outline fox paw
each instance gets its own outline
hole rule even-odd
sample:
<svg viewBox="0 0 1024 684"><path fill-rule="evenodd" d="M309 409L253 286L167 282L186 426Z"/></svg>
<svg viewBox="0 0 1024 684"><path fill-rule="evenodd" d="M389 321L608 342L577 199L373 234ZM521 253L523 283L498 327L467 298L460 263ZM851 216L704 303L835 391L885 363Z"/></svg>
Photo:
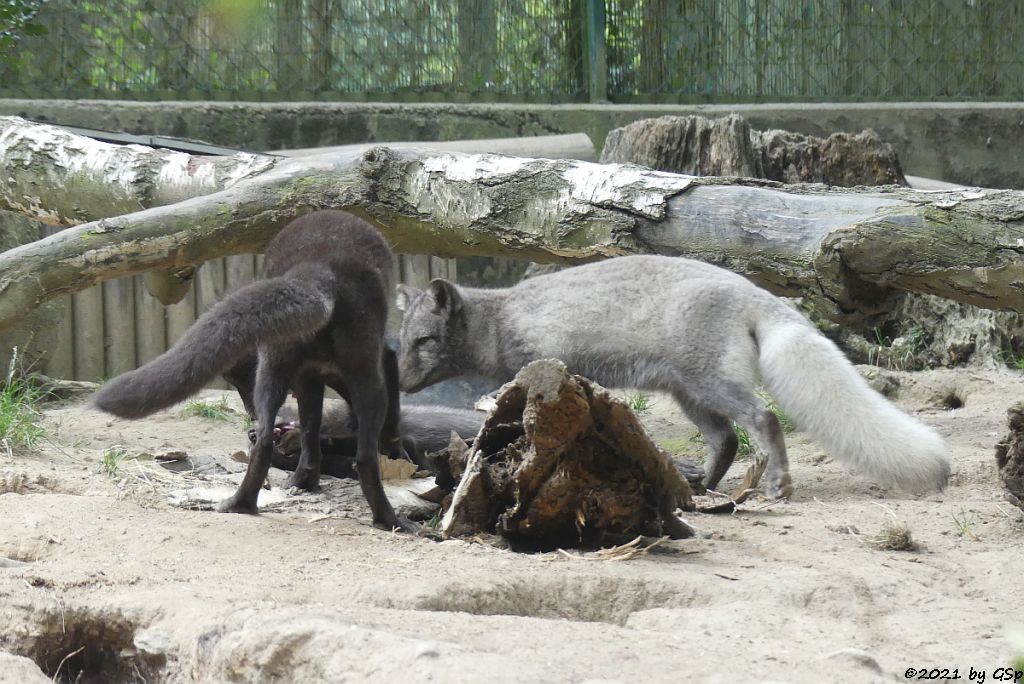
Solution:
<svg viewBox="0 0 1024 684"><path fill-rule="evenodd" d="M215 508L216 512L229 513L238 513L254 515L258 513L258 508L255 497L250 501L239 492L217 504Z"/></svg>
<svg viewBox="0 0 1024 684"><path fill-rule="evenodd" d="M783 475L767 485L765 489L766 496L770 499L776 500L781 499L791 499L794 489L789 473L784 473Z"/></svg>
<svg viewBox="0 0 1024 684"><path fill-rule="evenodd" d="M313 472L309 470L301 469L297 468L286 481L284 487L288 489L293 487L303 491L314 492L319 491L320 487L319 480L319 472Z"/></svg>
<svg viewBox="0 0 1024 684"><path fill-rule="evenodd" d="M415 533L420 530L421 525L405 518L396 516L393 521L374 521L373 526L379 529L390 531L395 531L407 533Z"/></svg>

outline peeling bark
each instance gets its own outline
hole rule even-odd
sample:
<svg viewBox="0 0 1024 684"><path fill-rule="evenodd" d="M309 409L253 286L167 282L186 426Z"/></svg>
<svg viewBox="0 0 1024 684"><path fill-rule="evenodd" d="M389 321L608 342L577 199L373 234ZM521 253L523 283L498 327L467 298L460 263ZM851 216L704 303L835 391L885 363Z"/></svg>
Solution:
<svg viewBox="0 0 1024 684"><path fill-rule="evenodd" d="M136 145L110 144L74 134L60 127L30 123L18 117L0 117L0 167L6 180L0 187L0 208L22 213L53 225L72 225L174 203L225 188L270 169L276 160L272 157L242 153L229 157L199 156Z"/></svg>
<svg viewBox="0 0 1024 684"><path fill-rule="evenodd" d="M634 166L377 147L363 153L332 154L275 161L260 174L230 183L222 190L175 203L76 226L44 240L0 254L0 330L45 300L111 278L157 269L179 271L216 257L259 251L282 226L299 215L318 208L345 208L372 220L401 252L451 256L493 255L541 261L581 261L626 254L652 252L696 257L742 273L779 294L808 296L824 314L837 319L886 307L885 293L899 290L930 293L988 308L1024 311L1024 191L964 191L921 192L895 187L850 190L739 179L687 177ZM11 173L9 160L0 171Z"/></svg>

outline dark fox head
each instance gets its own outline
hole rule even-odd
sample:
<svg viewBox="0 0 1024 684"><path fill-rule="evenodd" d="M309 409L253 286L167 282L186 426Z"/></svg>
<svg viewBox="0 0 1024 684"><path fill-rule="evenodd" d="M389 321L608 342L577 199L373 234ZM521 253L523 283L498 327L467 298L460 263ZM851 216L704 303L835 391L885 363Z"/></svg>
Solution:
<svg viewBox="0 0 1024 684"><path fill-rule="evenodd" d="M405 313L400 335L401 353L399 359L400 388L406 392L416 392L439 381L462 374L464 366L466 330L462 297L456 286L445 280L437 279L432 281L427 289L422 291L406 285L398 285L397 307Z"/></svg>

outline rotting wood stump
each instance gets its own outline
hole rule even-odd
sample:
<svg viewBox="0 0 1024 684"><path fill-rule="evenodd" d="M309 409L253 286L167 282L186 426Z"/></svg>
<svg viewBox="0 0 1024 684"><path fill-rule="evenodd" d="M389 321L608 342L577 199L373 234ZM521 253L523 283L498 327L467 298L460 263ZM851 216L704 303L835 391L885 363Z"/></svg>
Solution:
<svg viewBox="0 0 1024 684"><path fill-rule="evenodd" d="M1020 508L1024 509L1024 402L1018 402L1007 410L1009 433L1005 439L996 445L996 459L1000 478L1007 490L1011 501Z"/></svg>
<svg viewBox="0 0 1024 684"><path fill-rule="evenodd" d="M695 530L674 515L676 508L694 511L691 488L670 457L656 446L628 406L588 379L572 375L557 359L531 362L503 387L463 464L456 445L448 450L448 466L440 468L444 476L458 483L440 529L447 538L495 532L524 547L591 546L624 535L670 536L677 539L693 536Z"/></svg>
<svg viewBox="0 0 1024 684"><path fill-rule="evenodd" d="M735 176L767 179L788 183L820 183L843 187L867 185L907 184L896 153L890 144L880 139L874 131L866 130L856 133L836 133L824 138L775 129L764 131L753 130L742 116L732 114L723 118L711 119L696 115L663 117L639 120L609 132L601 157L602 163L621 162L640 164L660 171L705 176Z"/></svg>

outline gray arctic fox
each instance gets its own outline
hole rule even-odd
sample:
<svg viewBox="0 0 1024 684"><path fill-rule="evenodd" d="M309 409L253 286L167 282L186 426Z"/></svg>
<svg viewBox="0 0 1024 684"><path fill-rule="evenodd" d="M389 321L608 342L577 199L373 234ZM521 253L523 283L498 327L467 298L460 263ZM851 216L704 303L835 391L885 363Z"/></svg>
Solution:
<svg viewBox="0 0 1024 684"><path fill-rule="evenodd" d="M818 440L829 452L880 483L915 490L943 489L951 469L945 445L936 432L905 414L869 387L835 345L818 333L804 317L781 300L734 273L695 260L660 256L632 256L609 259L524 281L509 289L470 289L435 279L425 291L399 285L398 306L404 311L399 368L401 388L409 393L458 374L478 373L497 381L508 381L527 362L544 358L560 358L571 370L607 386L669 391L701 432L708 451L706 485L713 490L731 465L738 446L731 419L746 428L767 454L766 493L773 497L788 497L792 491L783 432L777 418L754 393L759 380L797 425Z"/></svg>

